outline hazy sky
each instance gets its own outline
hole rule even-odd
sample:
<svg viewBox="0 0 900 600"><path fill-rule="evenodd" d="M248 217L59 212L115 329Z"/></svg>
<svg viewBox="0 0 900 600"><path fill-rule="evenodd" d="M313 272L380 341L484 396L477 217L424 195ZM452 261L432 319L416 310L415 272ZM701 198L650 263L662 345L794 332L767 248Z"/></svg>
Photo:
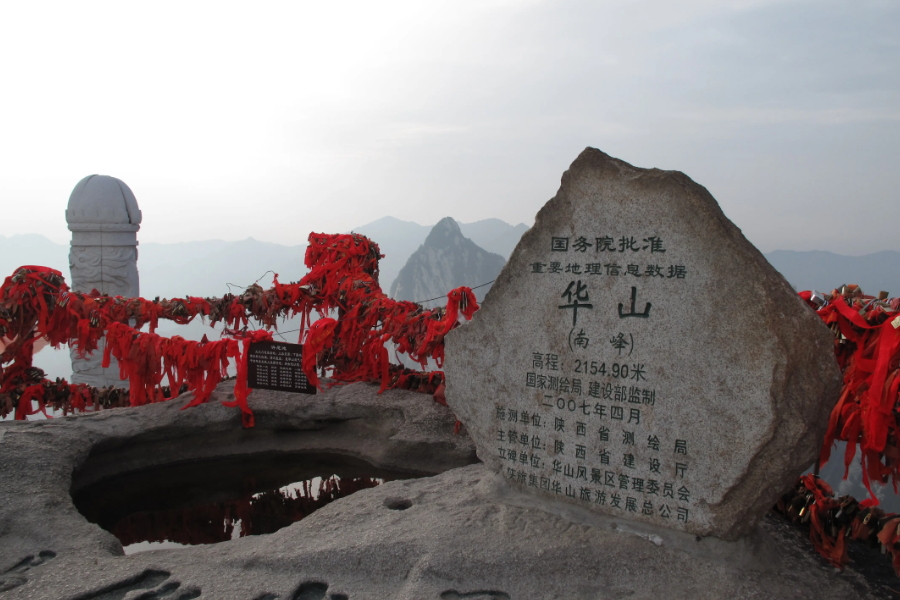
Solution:
<svg viewBox="0 0 900 600"><path fill-rule="evenodd" d="M900 247L900 1L687 0L601 1L416 1L404 2L124 2L4 3L0 13L0 125L0 234L41 233L59 242L69 240L63 212L73 186L93 172L121 178L133 189L144 215L141 242L254 238L286 244L303 243L310 231L340 232L387 215L430 225L448 214L464 222L492 217L531 225L535 213L558 189L560 176L585 146L593 146L637 166L681 170L710 190L731 218L760 249L825 249L852 255Z"/></svg>

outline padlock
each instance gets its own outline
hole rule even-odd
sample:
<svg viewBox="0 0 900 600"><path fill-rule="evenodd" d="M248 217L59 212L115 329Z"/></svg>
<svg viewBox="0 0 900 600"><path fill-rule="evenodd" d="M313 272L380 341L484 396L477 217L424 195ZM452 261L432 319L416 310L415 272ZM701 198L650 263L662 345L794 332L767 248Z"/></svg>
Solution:
<svg viewBox="0 0 900 600"><path fill-rule="evenodd" d="M825 297L825 295L813 289L810 299L810 301L816 305L820 309L827 304L827 300Z"/></svg>

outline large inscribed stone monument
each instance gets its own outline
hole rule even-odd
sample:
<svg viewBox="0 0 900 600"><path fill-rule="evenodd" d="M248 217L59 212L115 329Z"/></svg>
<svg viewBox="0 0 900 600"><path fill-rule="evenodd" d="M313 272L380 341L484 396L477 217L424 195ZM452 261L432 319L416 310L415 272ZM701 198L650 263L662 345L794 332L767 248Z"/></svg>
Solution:
<svg viewBox="0 0 900 600"><path fill-rule="evenodd" d="M780 494L816 458L830 410L841 387L841 377L833 358L831 333L723 213L709 192L680 172L639 169L589 147L564 174L559 193L540 210L534 226L524 236L473 321L446 336L447 401L475 441L480 458L512 487L552 503L572 504L605 515L733 540L753 527Z"/></svg>
<svg viewBox="0 0 900 600"><path fill-rule="evenodd" d="M137 267L137 234L142 218L135 196L125 183L113 177L100 175L90 175L80 180L71 193L66 212L66 218L72 237L70 254L71 288L77 292L88 293L95 289L105 294L130 298L139 296L139 279ZM113 386L128 387L128 381L120 381L118 365L113 357L110 368L102 369L102 347L87 357L81 358L72 350L73 383L84 383L97 387Z"/></svg>

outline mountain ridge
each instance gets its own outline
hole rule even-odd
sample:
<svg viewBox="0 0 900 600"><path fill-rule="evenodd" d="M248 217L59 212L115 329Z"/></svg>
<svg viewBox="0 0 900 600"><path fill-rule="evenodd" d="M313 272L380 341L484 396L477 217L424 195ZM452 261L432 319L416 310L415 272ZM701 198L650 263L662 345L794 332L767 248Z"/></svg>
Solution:
<svg viewBox="0 0 900 600"><path fill-rule="evenodd" d="M144 242L138 246L142 296L174 297L186 295L220 295L229 292L228 282L240 286L252 283L269 270L278 272L282 281L297 280L307 272L303 263L306 244L289 246L247 238L240 241L210 240L169 243ZM884 250L857 256L849 256L823 250L776 250L763 254L796 290L817 289L824 292L846 283L856 283L868 294L875 295L883 289L893 295L900 295L900 251ZM432 227L387 216L353 229L377 241L386 257L382 261L380 282L382 289L389 290L400 269L424 241ZM58 244L39 234L18 234L7 236L0 234L0 277L5 278L17 267L29 264L38 264L60 270L68 278L68 244ZM507 258L527 227L523 224L512 226L495 218L459 225L463 234L484 249ZM508 253L498 252L490 243L504 236ZM499 233L479 232L491 223L503 224Z"/></svg>
<svg viewBox="0 0 900 600"><path fill-rule="evenodd" d="M365 235L376 242L385 256L381 261L379 281L383 290L389 290L409 258L424 242L434 225L426 226L410 221L406 221L390 216L386 216L369 223L356 227L351 231ZM507 259L512 252L522 235L528 228L525 224L511 225L499 219L486 219L469 223L457 222L464 236L486 250L500 255Z"/></svg>
<svg viewBox="0 0 900 600"><path fill-rule="evenodd" d="M866 294L875 295L882 290L888 291L891 296L900 296L900 252L888 250L881 251L859 256L845 256L829 251L817 250L803 251L777 250L764 255L775 268L782 273L796 291L816 289L827 292L843 284L858 284Z"/></svg>
<svg viewBox="0 0 900 600"><path fill-rule="evenodd" d="M390 288L390 296L399 300L409 300L418 302L434 300L436 304L442 304L448 291L460 286L475 287L495 279L506 262L504 256L486 251L463 234L460 225L450 217L445 217L433 227L422 244L409 258ZM476 298L482 299L491 286L484 286L476 291Z"/></svg>

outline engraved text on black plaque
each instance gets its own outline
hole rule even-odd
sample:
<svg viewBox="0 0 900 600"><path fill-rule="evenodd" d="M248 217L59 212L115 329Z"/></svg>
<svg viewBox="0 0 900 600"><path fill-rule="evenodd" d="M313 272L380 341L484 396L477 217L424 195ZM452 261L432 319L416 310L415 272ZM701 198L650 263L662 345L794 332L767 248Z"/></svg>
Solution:
<svg viewBox="0 0 900 600"><path fill-rule="evenodd" d="M248 386L252 389L267 389L308 394L316 394L316 388L310 384L301 367L302 345L277 342L255 342L250 344L248 354Z"/></svg>

